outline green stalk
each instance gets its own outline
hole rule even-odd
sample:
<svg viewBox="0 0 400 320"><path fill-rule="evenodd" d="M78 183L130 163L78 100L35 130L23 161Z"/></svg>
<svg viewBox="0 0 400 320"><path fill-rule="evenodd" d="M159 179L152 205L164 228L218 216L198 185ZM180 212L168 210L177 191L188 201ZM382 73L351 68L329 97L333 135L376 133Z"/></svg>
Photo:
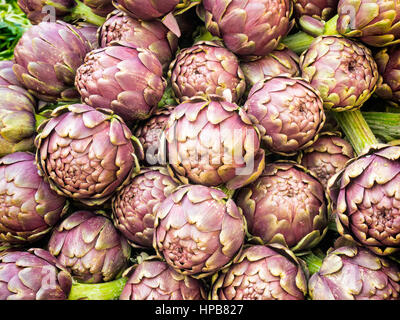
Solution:
<svg viewBox="0 0 400 320"><path fill-rule="evenodd" d="M36 131L43 121L48 120L48 117L46 117L40 114L35 114L36 125L35 128L36 126Z"/></svg>
<svg viewBox="0 0 400 320"><path fill-rule="evenodd" d="M75 283L73 284L69 295L68 300L118 300L127 281L127 278L123 277L116 280L110 282L95 284L89 284Z"/></svg>
<svg viewBox="0 0 400 320"><path fill-rule="evenodd" d="M303 261L304 260L307 265L308 271L309 269L310 276L319 271L321 267L324 256L323 254L316 251L310 253L300 257Z"/></svg>
<svg viewBox="0 0 400 320"><path fill-rule="evenodd" d="M385 142L389 142L400 139L400 113L376 112L363 112L362 114L371 129L376 136L381 139Z"/></svg>
<svg viewBox="0 0 400 320"><path fill-rule="evenodd" d="M76 20L81 19L87 22L98 26L102 26L106 19L97 15L93 13L91 9L79 0L75 0L76 4L76 5L72 10L70 17L72 20Z"/></svg>
<svg viewBox="0 0 400 320"><path fill-rule="evenodd" d="M335 112L334 115L337 121L341 127L346 136L346 137L353 147L355 152L359 154L367 147L374 144L379 143L363 116L360 110L354 110L356 111Z"/></svg>

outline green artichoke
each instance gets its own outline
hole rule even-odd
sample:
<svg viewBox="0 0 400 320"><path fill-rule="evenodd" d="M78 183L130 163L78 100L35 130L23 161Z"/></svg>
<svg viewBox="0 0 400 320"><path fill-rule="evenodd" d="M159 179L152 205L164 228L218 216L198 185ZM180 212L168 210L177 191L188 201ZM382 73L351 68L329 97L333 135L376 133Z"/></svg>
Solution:
<svg viewBox="0 0 400 320"><path fill-rule="evenodd" d="M327 187L328 180L337 172L345 167L346 163L355 156L353 148L349 142L335 134L326 132L326 133L321 134L320 138L313 144L309 147L305 149L299 154L298 161L299 163L314 173L325 188Z"/></svg>
<svg viewBox="0 0 400 320"><path fill-rule="evenodd" d="M267 246L259 245L252 246L245 248L238 258L232 265L215 274L212 279L212 286L210 294L210 300L304 300L307 293L307 276L295 255L285 247L277 244Z"/></svg>
<svg viewBox="0 0 400 320"><path fill-rule="evenodd" d="M266 166L261 176L251 184L239 190L235 197L237 205L241 208L246 219L250 240L254 239L258 242L267 244L278 243L290 247L292 251L300 251L314 247L320 242L327 232L328 216L327 208L329 203L323 186L310 172L303 167L293 162L285 161L277 161Z"/></svg>
<svg viewBox="0 0 400 320"><path fill-rule="evenodd" d="M31 243L40 239L49 233L62 216L66 213L68 206L65 198L52 191L49 185L38 173L34 155L27 152L16 152L0 158L0 241L12 244L22 244Z"/></svg>
<svg viewBox="0 0 400 320"><path fill-rule="evenodd" d="M72 278L68 271L47 251L39 248L33 248L26 251L7 251L0 253L0 300L66 300L72 287Z"/></svg>
<svg viewBox="0 0 400 320"><path fill-rule="evenodd" d="M346 167L334 175L328 182L329 195L332 200L332 210L335 214L336 224L338 232L348 240L359 243L379 255L388 255L400 249L400 207L399 196L400 174L400 146L376 145L370 147L357 157L347 162Z"/></svg>
<svg viewBox="0 0 400 320"><path fill-rule="evenodd" d="M309 281L309 294L312 300L400 300L400 270L398 265L387 258L377 256L368 250L362 247L352 246L344 246L330 251L323 261L320 270L312 275Z"/></svg>
<svg viewBox="0 0 400 320"><path fill-rule="evenodd" d="M177 55L175 60L171 63L170 68L168 73L175 96L178 102L182 102L196 96L215 94L223 97L232 102L237 102L245 92L246 84L243 72L242 72L238 58L231 52L225 48L213 42L207 41L195 43L192 47L182 49Z"/></svg>
<svg viewBox="0 0 400 320"><path fill-rule="evenodd" d="M36 102L33 96L29 94L26 90L16 85L0 85L0 157L18 151L34 151L34 141L36 132L35 123L36 125L35 114Z"/></svg>
<svg viewBox="0 0 400 320"><path fill-rule="evenodd" d="M123 272L127 266L131 251L129 245L124 237L120 235L114 227L111 220L104 216L87 211L76 211L61 222L54 230L48 243L48 249L50 253L58 259L58 261L68 269L73 277L80 282L87 283L92 283L107 282L113 280Z"/></svg>
<svg viewBox="0 0 400 320"><path fill-rule="evenodd" d="M400 39L400 4L398 0L340 0L338 6L338 11L337 30L343 35L347 37L357 38L368 45L376 47L383 47L399 43Z"/></svg>
<svg viewBox="0 0 400 320"><path fill-rule="evenodd" d="M300 67L302 71L301 76L307 80L315 89L319 91L324 102L324 107L336 111L355 110L360 108L371 96L374 92L380 77L376 63L373 58L370 50L362 44L354 42L341 36L320 36L314 40L307 51L303 52L300 58Z"/></svg>
<svg viewBox="0 0 400 320"><path fill-rule="evenodd" d="M5 61L0 61L0 85L21 85L16 77L16 76L12 68L13 68L14 62L10 60L3 60Z"/></svg>
<svg viewBox="0 0 400 320"><path fill-rule="evenodd" d="M104 203L129 180L132 173L139 170L139 159L143 158L143 150L141 144L132 134L121 118L115 115L109 110L101 109L97 110L89 106L80 104L57 107L51 114L52 118L43 122L38 129L40 133L36 138L37 149L36 156L38 166L40 171L49 181L51 186L57 193L79 201L89 206L100 205Z"/></svg>
<svg viewBox="0 0 400 320"><path fill-rule="evenodd" d="M153 242L154 225L155 215L163 200L169 196L179 184L174 179L170 177L165 167L151 167L142 169L135 177L132 177L130 183L118 192L112 199L112 208L114 224L117 229L126 237L132 246L152 248Z"/></svg>
<svg viewBox="0 0 400 320"><path fill-rule="evenodd" d="M43 22L28 29L23 35L15 48L14 53L15 62L13 69L19 81L31 93L40 99L48 102L65 101L71 101L79 99L79 95L77 91L74 87L74 82L76 71L83 62L86 54L91 49L86 39L75 27L63 22L59 21L57 22Z"/></svg>
<svg viewBox="0 0 400 320"><path fill-rule="evenodd" d="M200 185L185 185L179 187L169 196L164 200L156 211L155 226L153 245L159 256L164 258L169 265L182 274L200 278L210 275L230 264L235 257L240 251L245 239L245 220L240 210L233 201L221 190Z"/></svg>
<svg viewBox="0 0 400 320"><path fill-rule="evenodd" d="M286 155L293 155L312 144L316 139L325 122L325 116L322 99L317 91L308 83L300 78L293 78L286 76L277 76L275 77L268 77L257 83L253 86L249 93L244 109L260 131L263 146L274 153Z"/></svg>
<svg viewBox="0 0 400 320"><path fill-rule="evenodd" d="M290 19L293 7L292 1L286 0L249 0L245 1L239 0L228 0L224 1L214 0L203 0L202 5L199 10L199 14L205 22L208 31L215 36L222 38L227 48L239 56L265 56L274 50L278 45L281 39L287 35L294 24L294 20Z"/></svg>

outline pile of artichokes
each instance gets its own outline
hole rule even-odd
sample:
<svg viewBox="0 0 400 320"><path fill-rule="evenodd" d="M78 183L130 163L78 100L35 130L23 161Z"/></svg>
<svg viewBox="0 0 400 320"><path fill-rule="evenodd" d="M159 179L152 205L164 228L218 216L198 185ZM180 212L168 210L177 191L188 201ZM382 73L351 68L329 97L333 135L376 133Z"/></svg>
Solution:
<svg viewBox="0 0 400 320"><path fill-rule="evenodd" d="M17 0L17 4L30 22L14 47L13 59L0 61L0 299L69 300L346 300L351 299L400 300L400 142L398 134L400 127L400 7L398 1L202 0Z"/></svg>

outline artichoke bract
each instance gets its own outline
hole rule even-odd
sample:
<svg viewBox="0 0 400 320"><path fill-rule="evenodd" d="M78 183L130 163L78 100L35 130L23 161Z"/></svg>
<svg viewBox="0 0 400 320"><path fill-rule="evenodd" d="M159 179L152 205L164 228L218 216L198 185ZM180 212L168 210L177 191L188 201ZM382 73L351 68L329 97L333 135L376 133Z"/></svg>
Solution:
<svg viewBox="0 0 400 320"><path fill-rule="evenodd" d="M301 266L299 261L293 253L285 247L280 245L275 244L270 246L256 245L247 247L233 264L213 276L210 296L211 300L305 300L305 296L307 292L307 277Z"/></svg>
<svg viewBox="0 0 400 320"><path fill-rule="evenodd" d="M254 182L238 191L235 197L237 205L241 208L246 219L250 238L266 244L277 243L290 247L293 252L312 248L320 242L327 232L328 215L327 211L328 201L326 197L324 188L318 180L303 167L292 162L277 161L266 166L261 176Z"/></svg>
<svg viewBox="0 0 400 320"><path fill-rule="evenodd" d="M323 102L319 94L311 85L301 78L295 78L284 76L278 76L274 77L268 77L255 84L250 91L244 109L260 131L263 145L269 150L275 153L286 155L292 155L312 144L316 139L325 122L325 115L323 107Z"/></svg>
<svg viewBox="0 0 400 320"><path fill-rule="evenodd" d="M179 273L172 268L164 261L151 260L147 261L143 261L128 272L129 278L120 296L119 300L206 300L206 294L202 282L189 276L183 275Z"/></svg>
<svg viewBox="0 0 400 320"><path fill-rule="evenodd" d="M175 60L171 63L170 68L168 73L175 96L180 103L195 96L214 94L225 97L228 101L237 102L245 92L246 86L244 75L240 67L239 60L233 53L217 44L212 42L205 41L196 43L191 47L182 49L177 55Z"/></svg>
<svg viewBox="0 0 400 320"><path fill-rule="evenodd" d="M34 155L27 152L17 152L5 156L0 159L0 241L12 244L22 244L31 243L40 239L49 232L66 212L68 205L66 199L52 191L49 185L38 173Z"/></svg>
<svg viewBox="0 0 400 320"><path fill-rule="evenodd" d="M170 114L174 107L172 106L166 106L165 108L159 109L147 120L141 123L135 128L134 132L134 136L136 136L142 145L144 151L145 157L143 161L148 165L160 165L165 156L158 153L165 149L160 145L163 131L167 124Z"/></svg>
<svg viewBox="0 0 400 320"><path fill-rule="evenodd" d="M321 36L314 39L308 50L303 53L300 58L300 67L302 71L301 76L307 80L315 89L319 91L324 102L324 107L336 111L355 110L360 108L370 97L374 93L379 77L378 69L370 50L365 46L340 36Z"/></svg>
<svg viewBox="0 0 400 320"><path fill-rule="evenodd" d="M75 6L75 0L18 0L18 5L25 14L32 24L38 24L44 21L49 18L55 19L49 15L54 12L46 10L46 6L54 8L53 9L57 19L60 19L69 14L71 9Z"/></svg>
<svg viewBox="0 0 400 320"><path fill-rule="evenodd" d="M329 193L332 200L332 210L335 214L337 230L342 236L351 241L359 243L379 255L388 255L400 249L400 205L398 197L400 178L400 146L374 145L367 149L359 156L349 161L346 167L333 176L328 182Z"/></svg>
<svg viewBox="0 0 400 320"><path fill-rule="evenodd" d="M180 0L113 0L114 6L118 9L126 13L134 18L144 20L152 20L163 16L174 10L177 5L179 4Z"/></svg>
<svg viewBox="0 0 400 320"><path fill-rule="evenodd" d="M337 172L345 167L346 163L355 156L353 148L348 141L334 134L324 133L314 144L302 151L299 155L298 162L305 167L314 173L325 188L327 187L328 180Z"/></svg>
<svg viewBox="0 0 400 320"><path fill-rule="evenodd" d="M262 80L267 77L274 77L282 75L287 75L293 77L298 77L300 74L299 62L299 58L296 53L289 49L285 47L275 50L263 57L254 61L243 61L240 65L244 74L247 83L250 88L256 83Z"/></svg>
<svg viewBox="0 0 400 320"><path fill-rule="evenodd" d="M225 184L228 189L237 189L255 180L261 173L265 165L265 152L260 146L260 138L259 133L243 110L235 104L226 101L218 96L210 96L206 97L195 97L179 105L172 111L163 135L162 146L166 145L167 149L166 154L169 166L180 180L185 184L190 183L214 186Z"/></svg>
<svg viewBox="0 0 400 320"><path fill-rule="evenodd" d="M199 185L185 185L179 187L162 202L156 213L154 237L153 245L159 256L164 258L169 265L182 274L200 278L210 275L231 263L234 258L238 255L244 242L245 234L245 220L240 210L233 201L222 190Z"/></svg>
<svg viewBox="0 0 400 320"><path fill-rule="evenodd" d="M365 248L354 246L343 246L329 252L323 261L320 269L317 273L313 274L309 280L309 294L312 300L398 300L400 296L400 270L398 266L387 258L377 256Z"/></svg>
<svg viewBox="0 0 400 320"><path fill-rule="evenodd" d="M368 45L376 47L382 47L392 45L400 42L400 3L396 0L340 0L338 6L338 13L337 28L338 32L347 37L356 38Z"/></svg>
<svg viewBox="0 0 400 320"><path fill-rule="evenodd" d="M88 42L92 50L97 49L99 48L98 39L98 31L99 27L96 25L90 23L82 22L78 22L74 24L77 28L86 39Z"/></svg>
<svg viewBox="0 0 400 320"><path fill-rule="evenodd" d="M91 51L86 57L84 63L77 70L75 83L83 102L95 108L104 108L113 110L116 114L120 115L129 126L133 121L146 119L150 117L163 95L166 85L161 64L155 55L147 49L135 48L128 44L117 43L110 46Z"/></svg>
<svg viewBox="0 0 400 320"><path fill-rule="evenodd" d="M220 1L216 0L203 0L199 12L205 22L207 28L210 33L223 39L224 43L229 50L240 56L264 56L273 51L278 45L281 39L289 33L295 21L290 19L292 12L292 1L286 0L247 0L249 1L235 0Z"/></svg>
<svg viewBox="0 0 400 320"><path fill-rule="evenodd" d="M23 35L16 46L14 52L15 63L13 69L20 83L31 93L40 99L47 102L66 101L73 101L79 99L79 94L74 86L75 75L78 68L84 61L85 56L91 49L85 37L80 33L78 29L71 25L60 21L55 22L43 22L37 25L30 27Z"/></svg>
<svg viewBox="0 0 400 320"><path fill-rule="evenodd" d="M14 152L23 151L34 151L34 140L36 132L35 123L36 125L35 114L36 102L33 96L28 93L25 89L15 85L0 85L0 157Z"/></svg>
<svg viewBox="0 0 400 320"><path fill-rule="evenodd" d="M14 63L15 62L6 60L4 61L0 61L0 85L16 85L20 86L21 85L16 77L16 76L12 68L13 68Z"/></svg>
<svg viewBox="0 0 400 320"><path fill-rule="evenodd" d="M113 280L122 273L127 266L131 251L129 245L124 237L120 235L113 225L111 220L102 215L87 211L76 211L61 222L54 230L48 244L48 249L51 254L57 258L60 263L66 267L74 278L83 283L92 283L107 282Z"/></svg>
<svg viewBox="0 0 400 320"><path fill-rule="evenodd" d="M164 167L151 167L142 169L140 173L131 179L130 183L117 193L112 200L112 208L114 224L119 231L126 237L132 246L137 247L145 247L152 248L153 242L154 225L155 215L162 202L174 191L179 184L169 176L167 169Z"/></svg>
<svg viewBox="0 0 400 320"><path fill-rule="evenodd" d="M304 16L311 16L311 17L327 21L336 14L339 0L295 0L294 10L297 18Z"/></svg>
<svg viewBox="0 0 400 320"><path fill-rule="evenodd" d="M174 56L178 46L178 37L166 27L159 20L145 21L140 20L130 17L122 12L118 11L114 11L108 16L106 21L100 29L99 32L99 41L101 47L105 47L114 41L120 41L128 43L135 47L148 49L155 54L163 66L164 69L167 69Z"/></svg>
<svg viewBox="0 0 400 320"><path fill-rule="evenodd" d="M70 291L72 286L72 278L69 272L48 251L38 248L33 248L26 251L7 251L0 253L0 300L67 300Z"/></svg>
<svg viewBox="0 0 400 320"><path fill-rule="evenodd" d="M89 206L100 205L105 202L130 179L132 173L139 170L139 159L143 159L143 152L141 144L132 134L121 118L115 115L109 110L97 110L89 106L81 104L60 106L52 112L52 118L43 122L39 127L39 133L36 139L37 150L36 155L37 163L41 172L49 181L51 186L57 193L81 202Z"/></svg>

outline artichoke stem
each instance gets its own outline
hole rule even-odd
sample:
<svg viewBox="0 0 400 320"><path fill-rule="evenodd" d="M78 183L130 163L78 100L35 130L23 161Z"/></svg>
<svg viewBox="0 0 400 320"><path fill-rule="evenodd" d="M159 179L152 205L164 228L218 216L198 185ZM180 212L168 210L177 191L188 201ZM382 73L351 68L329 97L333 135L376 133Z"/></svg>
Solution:
<svg viewBox="0 0 400 320"><path fill-rule="evenodd" d="M364 118L360 110L353 111L335 112L334 115L337 121L345 134L347 139L353 147L355 152L360 155L365 148L378 143L377 139Z"/></svg>
<svg viewBox="0 0 400 320"><path fill-rule="evenodd" d="M286 37L281 42L286 45L290 49L296 53L300 54L309 48L309 47L315 38L305 32L301 31L300 32L290 35ZM335 35L339 34L336 28L338 18L338 14L325 23L324 30L322 35Z"/></svg>
<svg viewBox="0 0 400 320"><path fill-rule="evenodd" d="M378 112L362 112L363 116L371 129L376 136L384 142L391 142L395 140L400 140L400 113Z"/></svg>
<svg viewBox="0 0 400 320"><path fill-rule="evenodd" d="M94 284L89 284L75 283L73 284L69 295L68 300L117 300L120 296L128 278L122 277L116 280L104 283Z"/></svg>
<svg viewBox="0 0 400 320"><path fill-rule="evenodd" d="M72 10L70 16L71 20L76 20L81 19L87 22L98 26L102 26L106 19L97 15L93 13L91 9L79 0L75 0L76 4L76 5Z"/></svg>

